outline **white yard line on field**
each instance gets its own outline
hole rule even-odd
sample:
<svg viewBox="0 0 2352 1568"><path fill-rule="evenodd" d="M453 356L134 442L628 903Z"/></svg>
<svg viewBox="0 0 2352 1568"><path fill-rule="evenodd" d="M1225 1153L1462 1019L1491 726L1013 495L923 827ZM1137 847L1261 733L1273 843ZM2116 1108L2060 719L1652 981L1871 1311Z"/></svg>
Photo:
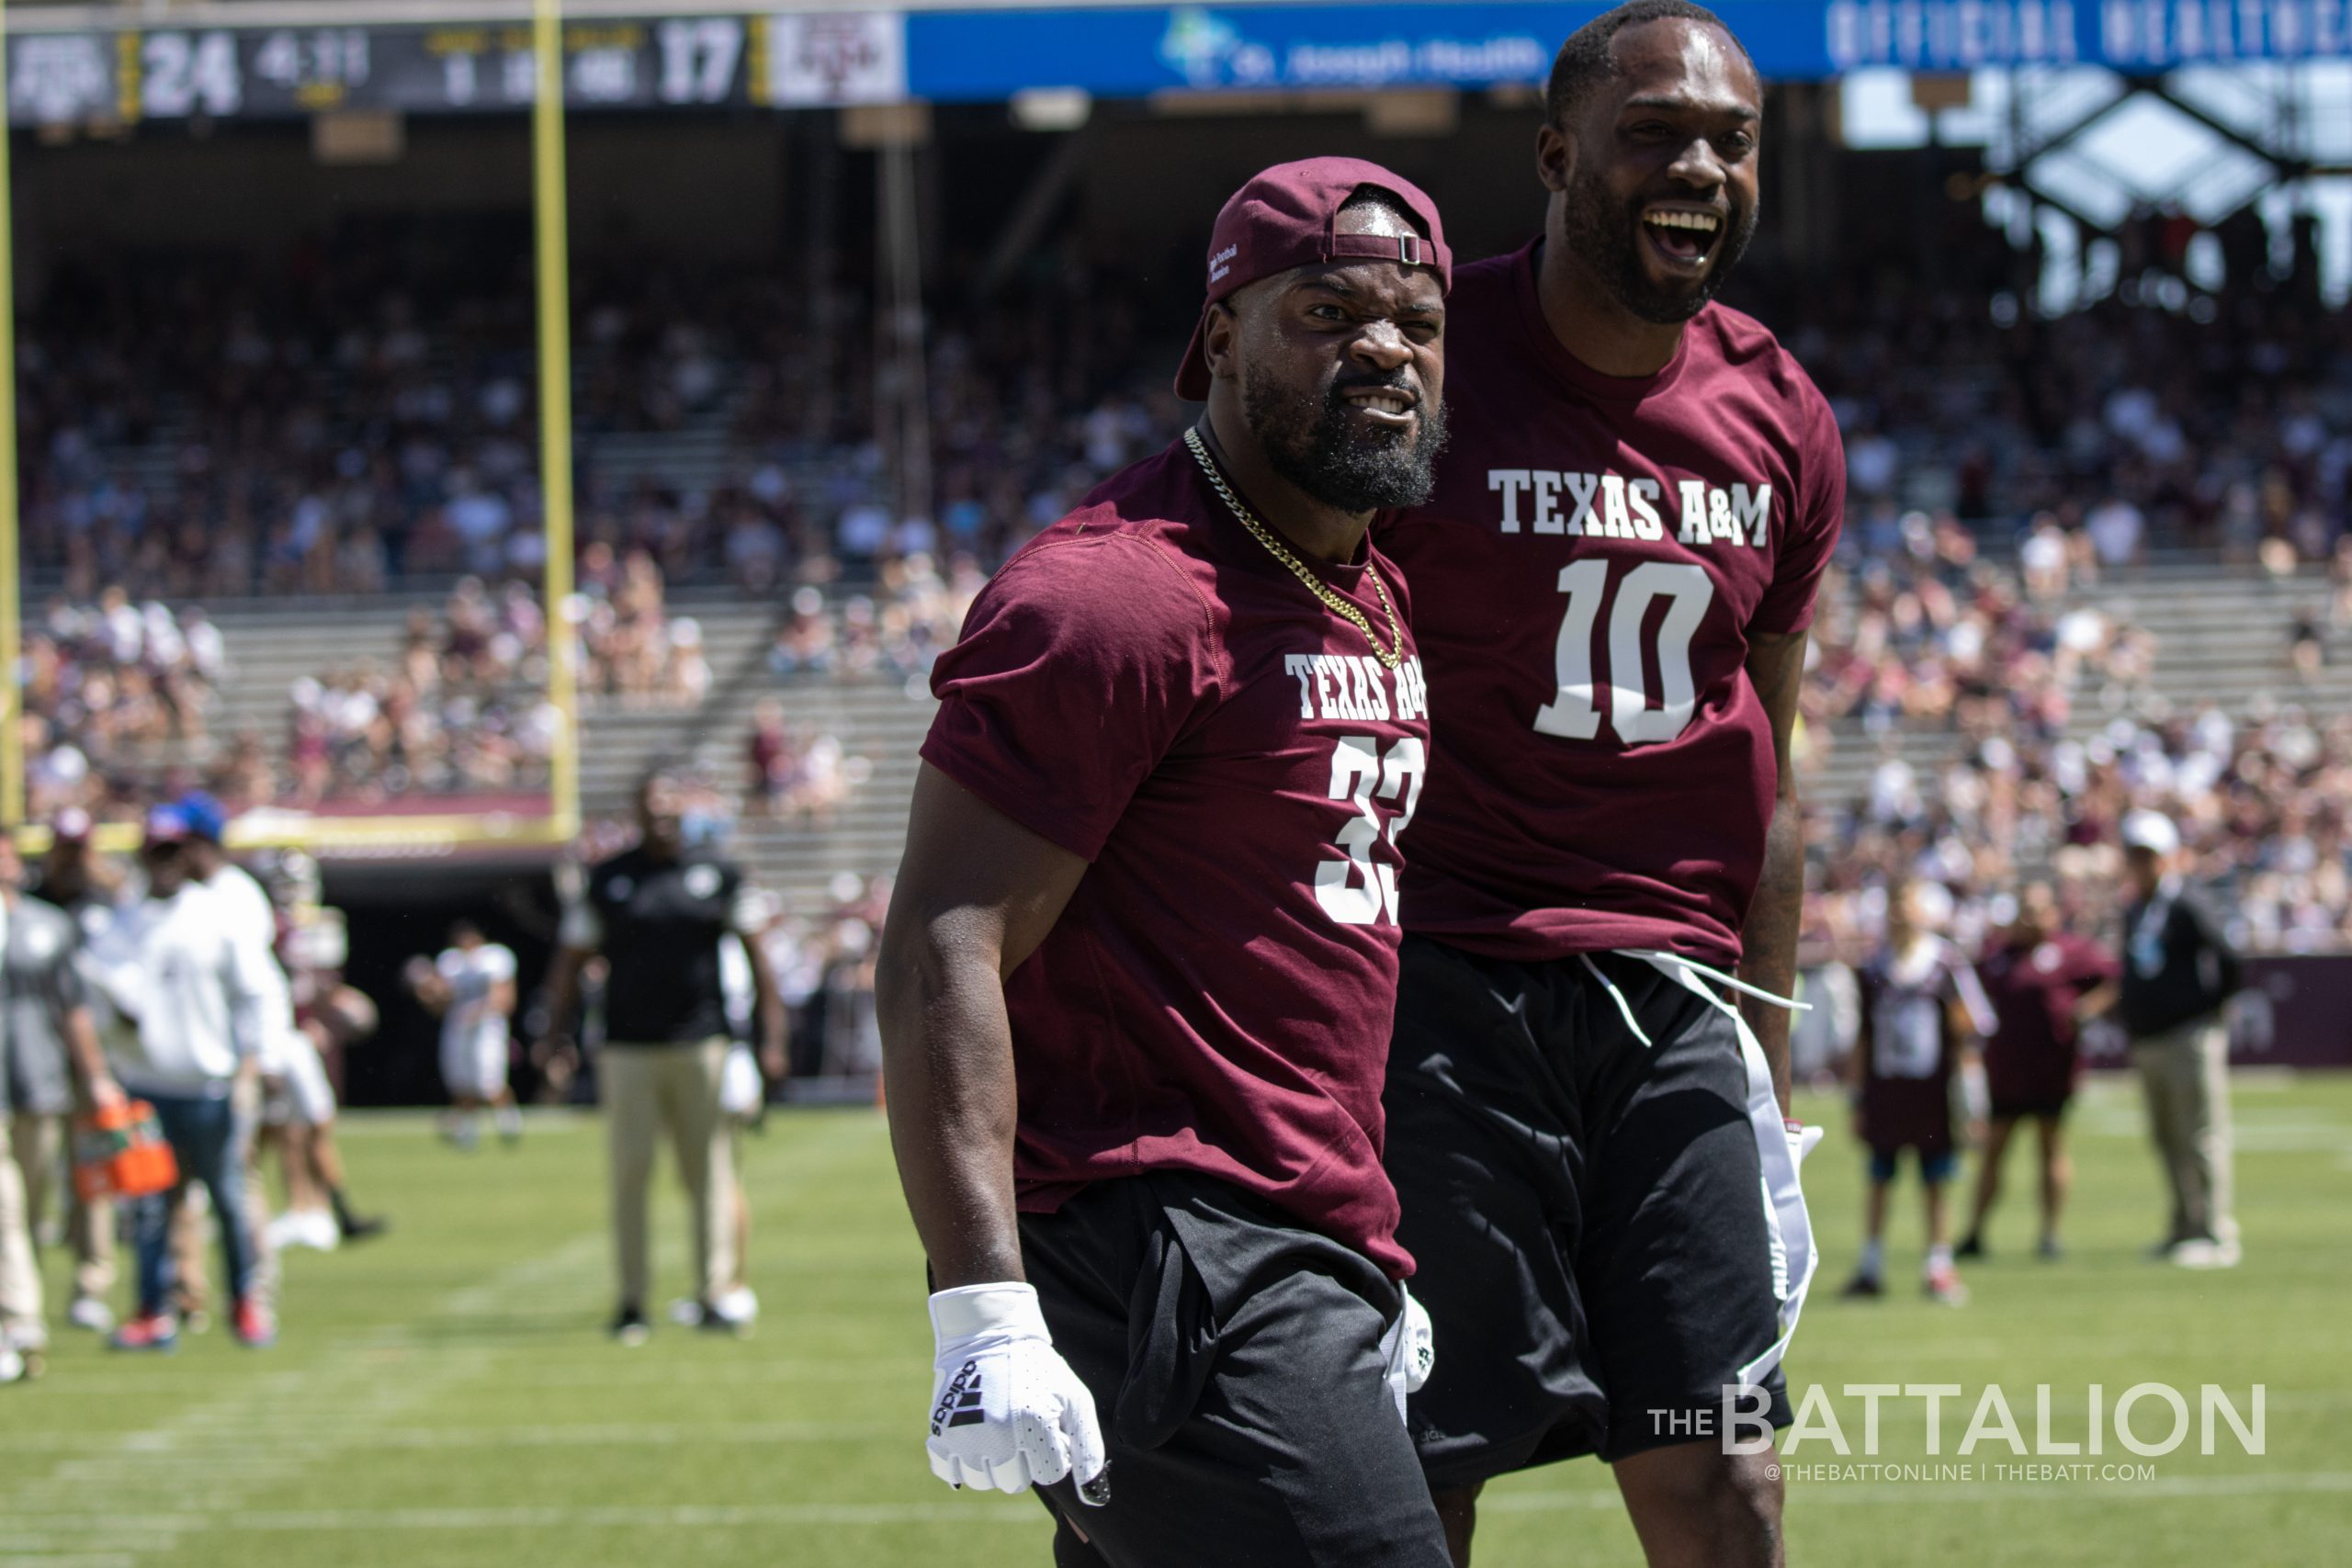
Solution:
<svg viewBox="0 0 2352 1568"><path fill-rule="evenodd" d="M905 1422L851 1424L842 1422L532 1425L484 1427L394 1427L353 1431L338 1415L209 1427L208 1435L241 1451L252 1442L330 1440L342 1450L563 1447L672 1447L707 1444L824 1442L906 1435ZM119 1435L80 1433L24 1433L0 1436L0 1453L120 1453L127 1448ZM161 1453L142 1448L141 1464L173 1467L194 1476L218 1470L218 1455ZM61 1466L56 1474L67 1480L69 1466Z"/></svg>
<svg viewBox="0 0 2352 1568"><path fill-rule="evenodd" d="M64 1516L45 1523L62 1538L76 1530L114 1526L127 1532L263 1534L404 1531L566 1530L627 1529L734 1529L817 1525L864 1526L983 1524L1031 1527L1042 1522L1034 1501L989 1502L974 1498L922 1503L771 1504L690 1506L492 1506L457 1508L348 1508L245 1511L223 1515L189 1511L144 1517L103 1515ZM2087 1497L2110 1496L2120 1501L2190 1497L2259 1497L2352 1493L2352 1471L2267 1474L2250 1472L2137 1481L2020 1483L1797 1483L1800 1506L1951 1503L1979 1507L1987 1500L2059 1502L2079 1506ZM1596 1490L1497 1495L1481 1500L1481 1512L1513 1514L1613 1510L1623 1506L1615 1491Z"/></svg>
<svg viewBox="0 0 2352 1568"><path fill-rule="evenodd" d="M1949 1503L1978 1506L1988 1501L2059 1502L2079 1506L2087 1499L2105 1497L2132 1503L2156 1498L2270 1496L2352 1493L2352 1470L2312 1472L2234 1472L2208 1476L2182 1475L2144 1480L1951 1481L1790 1481L1790 1494L1797 1506ZM1540 1513L1623 1506L1615 1491L1592 1490L1577 1492L1491 1494L1479 1499L1480 1513ZM1832 1465L1860 1464L1900 1470L1968 1461L1925 1460L1829 1461ZM2120 1463L2141 1463L2126 1454Z"/></svg>
<svg viewBox="0 0 2352 1568"><path fill-rule="evenodd" d="M997 1501L944 1497L936 1503L684 1505L354 1508L230 1512L189 1511L149 1516L79 1515L43 1521L43 1529L62 1538L78 1529L153 1530L159 1541L164 1535L195 1532L271 1534L321 1532L545 1530L588 1529L716 1529L820 1525L987 1524L1038 1527L1046 1521L1040 1506L1032 1497Z"/></svg>

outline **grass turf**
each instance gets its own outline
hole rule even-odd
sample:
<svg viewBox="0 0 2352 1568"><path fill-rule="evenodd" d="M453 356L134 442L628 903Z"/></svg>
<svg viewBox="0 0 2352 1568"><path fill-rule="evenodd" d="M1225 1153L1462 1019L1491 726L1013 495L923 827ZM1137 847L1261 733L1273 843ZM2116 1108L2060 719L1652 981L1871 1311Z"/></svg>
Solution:
<svg viewBox="0 0 2352 1568"><path fill-rule="evenodd" d="M738 1343L665 1327L636 1352L610 1346L601 1137L587 1120L539 1120L520 1151L448 1152L418 1117L353 1118L345 1139L357 1192L396 1215L391 1236L334 1256L292 1255L279 1348L244 1353L216 1328L166 1359L113 1356L62 1326L45 1379L0 1391L0 1568L429 1564L506 1568L539 1557L567 1564L1032 1564L1046 1562L1046 1521L1035 1502L949 1495L924 1470L918 1432L930 1375L921 1266L877 1116L841 1111L779 1115L748 1147L756 1216L752 1275L766 1312L755 1337ZM2097 1085L2075 1120L2079 1186L2063 1263L2031 1258L2030 1173L2018 1150L1990 1259L1966 1269L1974 1300L1955 1311L1918 1297L1917 1188L1899 1190L1886 1301L1846 1303L1834 1295L1855 1255L1860 1158L1828 1101L1802 1108L1834 1123L1807 1176L1826 1261L1791 1362L1794 1393L1824 1384L1852 1455L1810 1439L1787 1462L1927 1467L1792 1480L1788 1512L1792 1562L1821 1564L2299 1564L2334 1560L2352 1503L2352 1472L2338 1446L2352 1411L2351 1248L2352 1077L2242 1078L2236 1091L2245 1265L2233 1273L2187 1274L2141 1258L2161 1215L2130 1086ZM2035 1383L2052 1384L2053 1438L2081 1439L2089 1383L2117 1395L2145 1381L2225 1389L2245 1411L2251 1383L2267 1384L2267 1453L2245 1456L2224 1426L2218 1452L2143 1459L2126 1452L2036 1462L2150 1465L2151 1476L2019 1481L1994 1477L1987 1463L2022 1463L2001 1440L1954 1452L1986 1383L2002 1385L2030 1443ZM1587 1461L1515 1477L1488 1491L1479 1565L1638 1563L1639 1551L1602 1467ZM1941 1458L1928 1457L1923 1401L1888 1400L1874 1456L1863 1454L1859 1383L1961 1384L1942 1411ZM663 1280L684 1282L678 1206L666 1190L656 1214ZM2153 1401L2134 1413L2139 1434L2161 1437L2167 1413Z"/></svg>

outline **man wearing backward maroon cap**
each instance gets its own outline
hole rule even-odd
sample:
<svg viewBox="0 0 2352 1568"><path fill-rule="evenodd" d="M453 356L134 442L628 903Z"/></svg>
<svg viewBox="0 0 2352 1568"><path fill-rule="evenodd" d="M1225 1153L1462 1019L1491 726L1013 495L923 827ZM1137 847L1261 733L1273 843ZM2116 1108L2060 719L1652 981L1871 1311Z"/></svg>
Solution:
<svg viewBox="0 0 2352 1568"><path fill-rule="evenodd" d="M877 984L895 1150L931 1270L937 1358L926 1441L933 1472L954 1485L1046 1494L1060 1565L1263 1563L1444 1567L1445 1541L1401 1417L1432 1359L1424 1320L1407 1297L1396 1195L1381 1167L1381 1085L1396 977L1398 841L1418 804L1427 763L1427 705L1404 583L1366 536L1374 513L1425 500L1443 433L1442 337L1452 262L1433 204L1394 173L1357 160L1317 159L1263 171L1224 205L1204 254L1205 305L1175 385L1207 412L1179 443L1113 477L998 572L932 678L942 707L927 740Z"/></svg>

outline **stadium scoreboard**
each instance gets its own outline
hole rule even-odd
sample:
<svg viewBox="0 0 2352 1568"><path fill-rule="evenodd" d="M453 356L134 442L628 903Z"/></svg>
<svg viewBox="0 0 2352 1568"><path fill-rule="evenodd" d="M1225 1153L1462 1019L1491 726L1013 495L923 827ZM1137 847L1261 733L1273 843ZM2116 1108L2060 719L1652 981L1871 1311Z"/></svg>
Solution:
<svg viewBox="0 0 2352 1568"><path fill-rule="evenodd" d="M15 125L96 125L205 119L280 119L337 110L438 115L520 110L534 101L537 69L527 22L256 28L151 28L111 32L22 33L8 40L8 118ZM571 21L563 28L562 77L566 109L635 109L816 105L899 95L891 17L713 16Z"/></svg>

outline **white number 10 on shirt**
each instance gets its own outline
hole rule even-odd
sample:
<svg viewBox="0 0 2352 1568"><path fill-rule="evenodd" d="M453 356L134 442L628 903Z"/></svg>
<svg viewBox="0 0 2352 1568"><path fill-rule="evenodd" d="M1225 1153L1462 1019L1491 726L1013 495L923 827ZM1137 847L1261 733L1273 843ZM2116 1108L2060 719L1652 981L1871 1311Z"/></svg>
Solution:
<svg viewBox="0 0 2352 1568"><path fill-rule="evenodd" d="M1408 736L1396 740L1383 755L1375 737L1342 736L1336 741L1329 793L1330 800L1351 802L1357 810L1336 837L1335 844L1348 854L1345 860L1326 860L1317 869L1315 886L1317 899L1330 919L1346 926L1396 922L1398 898L1396 865L1373 862L1371 851L1385 832L1374 800L1399 802L1385 829L1392 847L1413 817L1426 775L1426 752L1420 738Z"/></svg>
<svg viewBox="0 0 2352 1568"><path fill-rule="evenodd" d="M1618 583L1608 623L1610 681L1608 719L1618 739L1628 746L1672 741L1693 717L1696 699L1689 650L1715 591L1704 568L1691 563L1648 561L1634 567ZM1610 561L1586 558L1561 569L1557 587L1568 598L1555 649L1556 695L1532 719L1537 732L1574 739L1594 739L1602 721L1594 682L1594 630L1609 585ZM1642 641L1651 605L1662 596L1669 602L1655 643L1660 691L1653 708Z"/></svg>

